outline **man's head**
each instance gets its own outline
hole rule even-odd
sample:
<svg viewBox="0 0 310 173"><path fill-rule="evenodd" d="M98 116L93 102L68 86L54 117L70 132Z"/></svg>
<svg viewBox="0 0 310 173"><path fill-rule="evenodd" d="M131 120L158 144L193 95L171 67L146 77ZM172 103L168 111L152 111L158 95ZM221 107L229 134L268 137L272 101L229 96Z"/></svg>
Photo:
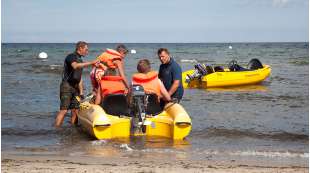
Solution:
<svg viewBox="0 0 310 173"><path fill-rule="evenodd" d="M157 53L160 60L162 64L167 64L170 60L170 55L168 49L164 48L159 48Z"/></svg>
<svg viewBox="0 0 310 173"><path fill-rule="evenodd" d="M121 44L119 44L118 46L117 44L116 51L118 51L124 58L128 52L128 50L125 45Z"/></svg>
<svg viewBox="0 0 310 173"><path fill-rule="evenodd" d="M137 67L138 72L141 73L148 73L151 69L151 68L149 60L145 59L143 59L139 61Z"/></svg>
<svg viewBox="0 0 310 173"><path fill-rule="evenodd" d="M83 41L80 41L76 43L76 50L75 51L82 56L86 56L88 53L88 44L87 43Z"/></svg>

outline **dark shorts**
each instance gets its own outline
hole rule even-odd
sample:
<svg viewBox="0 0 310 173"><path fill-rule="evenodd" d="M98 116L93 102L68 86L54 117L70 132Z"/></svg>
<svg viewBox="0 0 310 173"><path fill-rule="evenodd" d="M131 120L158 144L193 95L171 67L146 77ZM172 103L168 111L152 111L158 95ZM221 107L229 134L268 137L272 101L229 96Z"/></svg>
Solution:
<svg viewBox="0 0 310 173"><path fill-rule="evenodd" d="M79 109L79 102L76 97L80 95L79 94L78 89L75 88L70 85L69 84L69 83L63 81L60 85L60 110L78 109Z"/></svg>

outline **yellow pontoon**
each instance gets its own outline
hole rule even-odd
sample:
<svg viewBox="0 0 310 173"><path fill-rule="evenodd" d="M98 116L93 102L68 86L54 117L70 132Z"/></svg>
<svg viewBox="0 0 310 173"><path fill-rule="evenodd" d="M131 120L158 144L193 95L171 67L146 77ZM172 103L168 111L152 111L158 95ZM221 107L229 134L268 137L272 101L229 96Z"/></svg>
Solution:
<svg viewBox="0 0 310 173"><path fill-rule="evenodd" d="M148 137L161 137L170 138L176 140L182 140L191 132L191 120L188 114L180 104L176 103L168 103L162 111L156 101L158 99L151 95L148 99L148 106L144 112L143 110L135 111L138 106L130 106L127 102L126 96L121 94L113 95L107 96L101 105L96 105L92 104L88 101L85 101L80 104L80 110L78 114L79 122L86 130L91 135L98 139L128 138L131 136L144 135Z"/></svg>

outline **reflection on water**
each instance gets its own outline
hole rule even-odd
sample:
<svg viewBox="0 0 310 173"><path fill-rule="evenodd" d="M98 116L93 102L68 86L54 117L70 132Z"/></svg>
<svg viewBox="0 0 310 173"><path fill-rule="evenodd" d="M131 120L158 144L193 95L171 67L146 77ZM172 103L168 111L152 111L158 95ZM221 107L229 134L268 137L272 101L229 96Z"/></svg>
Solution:
<svg viewBox="0 0 310 173"><path fill-rule="evenodd" d="M268 90L268 86L266 86L262 83L263 84L247 85L242 86L226 87L212 88L204 89L208 91L221 92L267 92Z"/></svg>

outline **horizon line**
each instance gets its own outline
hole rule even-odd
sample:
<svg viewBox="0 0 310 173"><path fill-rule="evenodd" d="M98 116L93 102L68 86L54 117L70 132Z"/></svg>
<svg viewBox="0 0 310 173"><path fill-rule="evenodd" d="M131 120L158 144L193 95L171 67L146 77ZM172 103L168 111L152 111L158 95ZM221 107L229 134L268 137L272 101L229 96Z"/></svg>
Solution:
<svg viewBox="0 0 310 173"><path fill-rule="evenodd" d="M207 44L222 43L226 44L241 43L309 43L309 41L257 41L235 42L87 42L86 40L87 43L92 44L121 44L119 43L126 44ZM78 42L1 42L1 44L40 44L74 44Z"/></svg>

